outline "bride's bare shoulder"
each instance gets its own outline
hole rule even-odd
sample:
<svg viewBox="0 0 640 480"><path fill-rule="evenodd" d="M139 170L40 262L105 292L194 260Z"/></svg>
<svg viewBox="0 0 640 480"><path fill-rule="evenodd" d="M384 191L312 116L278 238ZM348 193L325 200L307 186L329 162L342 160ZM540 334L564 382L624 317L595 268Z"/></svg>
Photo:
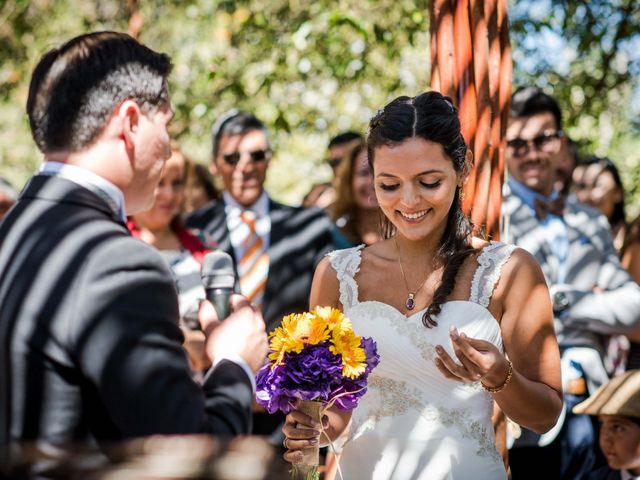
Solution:
<svg viewBox="0 0 640 480"><path fill-rule="evenodd" d="M502 268L499 282L496 289L494 296L503 300L514 299L521 301L523 297L531 293L533 289L539 288L546 291L547 287L544 275L538 262L532 254L522 248L516 247L512 252Z"/></svg>
<svg viewBox="0 0 640 480"><path fill-rule="evenodd" d="M318 264L315 271L312 283L310 295L310 307L321 306L332 306L337 308L341 308L339 300L339 281L336 272L331 263L331 258L326 255Z"/></svg>

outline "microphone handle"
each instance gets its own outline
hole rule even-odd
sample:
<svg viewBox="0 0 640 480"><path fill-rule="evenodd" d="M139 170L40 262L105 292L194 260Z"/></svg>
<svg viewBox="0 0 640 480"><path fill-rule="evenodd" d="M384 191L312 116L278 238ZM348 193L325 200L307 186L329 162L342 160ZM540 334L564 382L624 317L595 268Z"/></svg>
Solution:
<svg viewBox="0 0 640 480"><path fill-rule="evenodd" d="M206 297L213 305L216 311L219 320L222 321L230 315L230 297L232 293L232 289L228 288L211 288L206 290Z"/></svg>

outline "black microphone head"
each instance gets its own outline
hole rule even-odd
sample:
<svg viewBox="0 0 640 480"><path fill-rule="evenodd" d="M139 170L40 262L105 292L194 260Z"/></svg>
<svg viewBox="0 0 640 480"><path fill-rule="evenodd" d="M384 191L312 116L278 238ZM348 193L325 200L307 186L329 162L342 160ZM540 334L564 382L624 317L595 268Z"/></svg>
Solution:
<svg viewBox="0 0 640 480"><path fill-rule="evenodd" d="M218 288L223 288L233 290L235 283L235 270L231 256L225 252L217 250L207 254L204 258L201 269L201 276L203 285L205 289Z"/></svg>

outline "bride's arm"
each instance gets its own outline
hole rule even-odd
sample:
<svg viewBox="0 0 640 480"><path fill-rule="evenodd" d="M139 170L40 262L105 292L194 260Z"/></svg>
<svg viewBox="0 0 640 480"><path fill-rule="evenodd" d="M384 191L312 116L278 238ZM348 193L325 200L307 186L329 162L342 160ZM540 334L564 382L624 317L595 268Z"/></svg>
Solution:
<svg viewBox="0 0 640 480"><path fill-rule="evenodd" d="M521 249L515 249L506 276L501 280L500 291L503 307L501 327L505 350L513 365L513 375L510 384L500 392L494 394L494 398L506 415L519 424L539 433L545 432L553 427L562 409L562 394L559 350L555 333L550 295L542 272L536 260L528 253ZM505 378L504 371L483 382L489 386L499 385Z"/></svg>
<svg viewBox="0 0 640 480"><path fill-rule="evenodd" d="M437 366L446 377L461 381L481 381L484 386L494 390L493 397L505 414L520 425L539 433L547 432L555 423L562 409L562 397L559 350L554 330L550 297L543 274L534 258L524 250L516 249L503 269L503 273L493 297L502 305L501 329L505 352L512 363L511 368L507 359L493 344L484 340L469 338L453 329L451 336L454 351L460 363L455 362L440 346L436 347L438 355Z"/></svg>
<svg viewBox="0 0 640 480"><path fill-rule="evenodd" d="M283 431L286 437L285 445L289 450L284 457L289 461L295 461L299 451L312 445L311 441L316 440L320 429L320 425L313 425L311 418L301 412L294 410L287 416ZM339 299L339 283L335 271L331 266L329 257L325 257L317 266L312 283L310 298L310 309L320 306L329 306L339 309L343 308ZM343 411L335 407L333 407L327 411L324 421L324 431L326 435L319 440L321 444L327 444L327 438L333 441L339 437L348 425L351 417L351 411ZM311 427L315 430L307 430L296 428L298 422Z"/></svg>

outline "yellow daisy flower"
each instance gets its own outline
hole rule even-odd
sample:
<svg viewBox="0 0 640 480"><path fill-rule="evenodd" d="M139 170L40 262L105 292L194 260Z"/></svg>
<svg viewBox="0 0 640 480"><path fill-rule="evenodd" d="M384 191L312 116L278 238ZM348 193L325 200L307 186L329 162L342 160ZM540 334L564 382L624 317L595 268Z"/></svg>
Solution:
<svg viewBox="0 0 640 480"><path fill-rule="evenodd" d="M309 320L305 314L292 314L283 318L281 326L276 328L270 335L270 348L272 351L269 355L270 360L275 361L274 366L280 364L285 353L295 352L300 353L304 347L305 343L303 339L305 336L302 331L308 332L308 328Z"/></svg>
<svg viewBox="0 0 640 480"><path fill-rule="evenodd" d="M314 315L310 315L310 320L309 325L308 336L306 342L307 344L315 345L328 340L329 339L330 331L328 327L327 322L322 318Z"/></svg>
<svg viewBox="0 0 640 480"><path fill-rule="evenodd" d="M353 330L348 330L340 334L333 333L332 344L330 351L335 354L340 354L342 357L343 368L342 372L343 376L350 378L356 378L364 372L366 368L366 357L364 349L360 346L361 342L361 338L354 333Z"/></svg>
<svg viewBox="0 0 640 480"><path fill-rule="evenodd" d="M330 330L334 331L343 332L352 328L349 320L340 310L330 307L321 307L317 306L314 311L314 314L318 317L322 318L327 324Z"/></svg>

